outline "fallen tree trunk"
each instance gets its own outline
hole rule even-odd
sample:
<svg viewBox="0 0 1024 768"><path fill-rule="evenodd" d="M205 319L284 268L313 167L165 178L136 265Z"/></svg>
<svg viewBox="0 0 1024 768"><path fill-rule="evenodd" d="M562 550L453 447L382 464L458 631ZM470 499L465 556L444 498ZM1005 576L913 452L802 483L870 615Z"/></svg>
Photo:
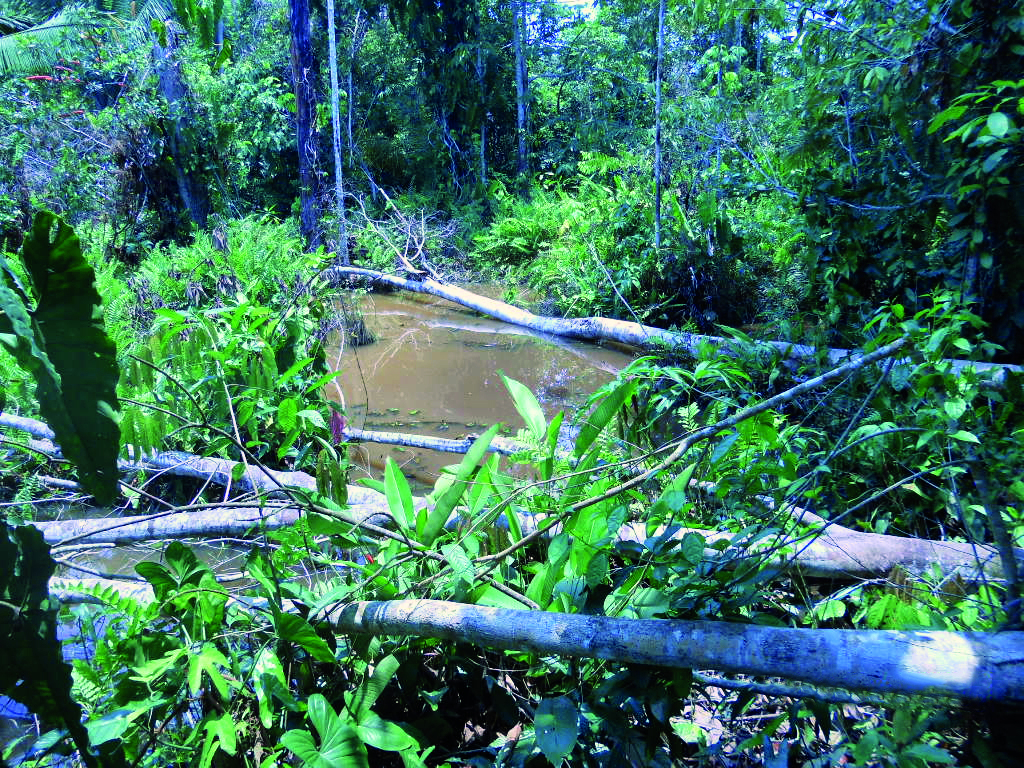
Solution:
<svg viewBox="0 0 1024 768"><path fill-rule="evenodd" d="M46 542L53 546L72 541L79 544L95 544L102 543L120 545L173 538L203 538L240 537L249 534L257 527L274 530L293 525L303 513L298 507L243 507L222 507L199 511L160 513L149 515L42 522L33 522L32 525L41 531Z"/></svg>
<svg viewBox="0 0 1024 768"><path fill-rule="evenodd" d="M701 347L708 344L723 351L737 350L742 344L735 339L667 330L634 322L599 317L559 318L538 315L497 300L484 297L453 285L444 284L428 278L413 280L357 267L331 267L320 274L329 279L339 279L346 276L363 277L373 282L405 290L437 296L502 321L526 327L542 333L587 341L610 341L657 352L673 348L697 357ZM859 355L855 350L832 348L821 350L813 346L780 341L757 342L773 348L785 359L811 361L823 354L829 365L837 365ZM993 383L1002 383L1007 372L1021 373L1024 367L960 360L950 360L955 370L972 367L979 372L991 374Z"/></svg>
<svg viewBox="0 0 1024 768"><path fill-rule="evenodd" d="M705 556L724 565L739 558L766 557L774 559L778 566L791 567L804 576L846 580L886 577L895 567L917 576L938 565L946 575L956 574L967 583L1003 578L1001 562L994 548L958 542L943 542L857 532L839 526L798 536L781 534L748 547L743 540L723 552L709 548ZM43 532L46 542L59 547L62 543L119 545L172 538L243 537L257 529L274 530L294 524L302 513L297 506L270 505L263 508L249 506L217 507L205 510L112 518L31 523ZM353 525L391 526L392 520L383 501L379 512L366 506L352 510ZM648 536L644 523L625 524L614 534L617 542L643 542L666 534L664 527ZM683 528L672 531L670 538L677 541L690 532L703 536L709 546L722 541L733 542L734 533ZM536 530L544 518L519 514L519 524L524 533ZM456 528L472 523L454 516L447 527ZM561 531L561 525L550 526L545 533L552 535ZM507 530L504 516L494 523ZM1024 553L1018 551L1018 559L1024 566ZM776 556L765 552L766 548L780 552Z"/></svg>
<svg viewBox="0 0 1024 768"><path fill-rule="evenodd" d="M350 603L330 610L324 619L338 634L404 635L435 638L494 648L687 669L709 669L729 673L769 676L847 690L869 690L892 694L949 696L978 701L1024 702L1024 632L962 633L943 631L899 631L778 628L725 622L616 618L489 607L431 600ZM87 593L106 588L144 602L154 599L149 585L98 579L50 579L50 596L70 604L102 601ZM245 597L235 599L246 608L260 607Z"/></svg>
<svg viewBox="0 0 1024 768"><path fill-rule="evenodd" d="M384 602L358 602L336 608L327 617L335 632L380 635L415 635L506 649L690 669L705 669L799 680L817 685L900 694L940 694L975 700L1024 701L1024 632L983 633L918 632L782 628L709 621L639 620L487 607L429 600L401 600Z"/></svg>
<svg viewBox="0 0 1024 768"><path fill-rule="evenodd" d="M813 523L811 532L798 538L783 534L771 544L776 548L791 547L797 550L785 560L806 575L839 579L885 577L895 566L918 575L937 563L947 575L955 572L966 581L1003 577L1002 565L995 549L985 545L916 539L861 532L830 523L803 510L796 510L792 517ZM268 512L257 507L243 507L240 511L230 508L129 518L39 523L47 540L54 544L70 540L95 543L120 543L176 537L209 537L245 534L263 517L263 525L278 527L295 522L282 511ZM237 462L173 452L140 458L138 462L118 462L128 469L170 473L200 478L224 486L231 482L231 471ZM387 526L393 522L385 496L363 486L348 486L350 515L356 524ZM287 486L315 491L316 479L304 472L283 472L252 466L242 483L248 490L275 491ZM0 413L0 426L11 426L42 437L51 434L44 423ZM645 542L648 537L643 523L632 523L617 532L618 540ZM732 533L693 529L711 542L734 537ZM536 530L543 520L520 515L520 525L525 532ZM59 456L58 449L52 443L36 441L36 448ZM429 502L421 497L413 500L417 509ZM1024 551L1016 550L1017 559L1024 567ZM680 529L673 536L682 538L690 529ZM456 518L449 525L462 524Z"/></svg>

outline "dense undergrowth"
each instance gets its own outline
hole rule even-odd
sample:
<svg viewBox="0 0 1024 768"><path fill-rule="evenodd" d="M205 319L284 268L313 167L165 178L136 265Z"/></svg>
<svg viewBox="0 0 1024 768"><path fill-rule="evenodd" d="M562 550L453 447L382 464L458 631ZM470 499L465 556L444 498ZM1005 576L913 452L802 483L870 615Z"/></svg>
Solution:
<svg viewBox="0 0 1024 768"><path fill-rule="evenodd" d="M696 618L815 627L997 629L1015 620L999 584L975 588L936 570L917 578L895 571L879 581L832 588L779 569L770 556L725 557L739 548L751 551L787 527L779 512L792 505L815 510L857 529L989 541L994 512L1014 539L1024 534L1014 502L995 511L981 488L1018 488L1020 418L1015 390L992 391L975 373L955 374L940 360L954 350L969 354L976 316L939 297L931 309L910 317L899 305L882 309L868 331L874 346L903 333L914 338L916 368L866 369L827 395L812 395L740 423L708 448L691 450L674 468L583 512L571 513L573 503L602 494L627 477L629 468L657 462L654 450L785 386L777 360L721 357L709 348L698 360L640 359L594 398L570 457L555 451L558 423L548 424L531 393L512 381L507 384L527 427L519 436L541 485L523 486L498 458L474 452L437 484L434 512L417 520L404 478L392 463L382 484L399 530L442 558L425 557L401 539L371 539L335 517L344 495L300 496L313 510L295 529L265 532L253 540L245 568L258 611L237 602L185 545L171 543L160 560L135 569L155 590L156 603L144 603L102 586L86 590L99 605L77 612L82 634L96 645L91 660L75 662L73 698L83 709L89 741L131 764L283 764L288 754L309 765L530 765L563 759L595 765L745 764L779 743L801 764L830 765L839 760L898 765L967 762L1002 750L998 720L896 699L851 707L793 693L788 706L761 692L730 694L689 673L485 651L427 639L336 637L310 621L325 607L355 599L392 599L406 595L522 607L508 592L544 609L638 618ZM206 244L155 251L132 271L98 270L99 283L134 300L109 304L111 330L134 341L120 351L121 441L146 448L179 448L266 463L276 467L306 467L336 492L339 452L326 425L331 415L320 398L323 359L316 349L327 323L312 275L322 256L304 256L282 226L244 221L230 226L228 240L245 231L264 258ZM501 509L567 520L562 534L523 546L485 567L475 563L519 540L522 532L493 525ZM174 482L146 486L174 505L223 503L221 490ZM698 533L675 543L653 533L663 525L731 531L729 544L709 547ZM16 451L5 454L5 471L27 477L47 465ZM632 519L645 523L650 539L617 543L614 533ZM438 525L457 509L471 525L446 532ZM690 480L711 483L708 496L688 491ZM35 744L36 753L62 737L54 730ZM138 511L151 509L146 497L130 492Z"/></svg>

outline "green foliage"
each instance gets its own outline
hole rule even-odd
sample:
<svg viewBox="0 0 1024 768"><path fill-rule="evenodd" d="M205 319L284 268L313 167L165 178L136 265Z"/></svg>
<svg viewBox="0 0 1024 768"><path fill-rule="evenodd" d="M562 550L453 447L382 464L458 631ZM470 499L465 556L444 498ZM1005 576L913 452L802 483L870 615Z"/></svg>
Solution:
<svg viewBox="0 0 1024 768"><path fill-rule="evenodd" d="M23 704L36 715L67 730L87 767L124 765L109 755L102 757L90 746L90 738L81 724L82 709L71 695L72 682L70 666L63 661L61 645L57 638L57 606L48 593L48 582L56 567L41 534L31 526L11 527L5 520L0 538L0 561L6 565L0 572L0 651L6 661L0 673L0 692Z"/></svg>
<svg viewBox="0 0 1024 768"><path fill-rule="evenodd" d="M64 454L77 466L81 483L102 502L111 499L117 492L116 444L118 402L116 392L118 377L114 346L104 331L100 297L95 288L93 271L83 257L78 239L69 226L49 213L39 213L23 248L22 260L28 279L25 287L1 256L0 266L5 276L0 292L0 340L34 378L41 413L54 432Z"/></svg>

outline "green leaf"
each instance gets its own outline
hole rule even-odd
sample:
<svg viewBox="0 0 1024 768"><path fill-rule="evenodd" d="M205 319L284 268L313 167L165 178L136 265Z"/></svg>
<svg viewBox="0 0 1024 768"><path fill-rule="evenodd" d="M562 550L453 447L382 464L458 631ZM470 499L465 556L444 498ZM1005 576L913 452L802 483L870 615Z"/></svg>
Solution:
<svg viewBox="0 0 1024 768"><path fill-rule="evenodd" d="M71 667L64 661L57 633L58 620L56 603L49 598L48 583L56 568L41 532L32 526L12 527L0 521L0 603L0 692L23 704L36 715L55 724L61 724L70 732L85 764L90 768L99 765L89 748L88 734L81 721L83 711L71 696L72 682Z"/></svg>
<svg viewBox="0 0 1024 768"><path fill-rule="evenodd" d="M1013 126L1012 122L1008 116L1001 112L994 112L988 116L986 123L990 134L998 138L1003 138Z"/></svg>
<svg viewBox="0 0 1024 768"><path fill-rule="evenodd" d="M815 607L814 614L821 620L828 620L842 618L846 613L846 605L840 600L833 600L831 599L819 604Z"/></svg>
<svg viewBox="0 0 1024 768"><path fill-rule="evenodd" d="M956 765L957 759L946 750L926 743L917 743L907 747L902 753L919 759L926 764L933 765Z"/></svg>
<svg viewBox="0 0 1024 768"><path fill-rule="evenodd" d="M538 706L535 715L534 724L536 743L546 757L553 765L558 766L573 750L576 745L579 731L579 718L576 706L568 697L560 696L553 698L543 699Z"/></svg>
<svg viewBox="0 0 1024 768"><path fill-rule="evenodd" d="M581 457L593 443L604 428L619 411L628 398L635 392L637 385L637 379L630 379L622 383L603 399L583 424L577 437L574 452L577 457Z"/></svg>
<svg viewBox="0 0 1024 768"><path fill-rule="evenodd" d="M684 559L692 565L696 565L703 561L706 544L706 540L701 534L694 532L687 532L680 543L680 551Z"/></svg>
<svg viewBox="0 0 1024 768"><path fill-rule="evenodd" d="M689 465L666 485L651 511L652 517L657 520L665 520L669 519L683 508L687 500L686 491L698 464L694 463Z"/></svg>
<svg viewBox="0 0 1024 768"><path fill-rule="evenodd" d="M298 401L294 398L288 398L279 403L277 414L277 422L283 431L289 432L295 429L298 410Z"/></svg>
<svg viewBox="0 0 1024 768"><path fill-rule="evenodd" d="M409 749L416 749L419 745L415 738L396 723L384 720L374 713L370 712L355 726L355 730L360 739L371 746L386 751L400 752Z"/></svg>
<svg viewBox="0 0 1024 768"><path fill-rule="evenodd" d="M536 441L541 444L546 434L546 420L542 409L536 397L530 389L521 383L506 376L503 372L498 371L510 395L517 410Z"/></svg>
<svg viewBox="0 0 1024 768"><path fill-rule="evenodd" d="M943 405L944 410L950 418L955 420L961 418L966 411L967 405L965 401L961 398L952 399L946 400Z"/></svg>
<svg viewBox="0 0 1024 768"><path fill-rule="evenodd" d="M928 129L928 135L935 133L939 129L947 122L958 119L966 112L967 108L965 105L954 105L944 110L931 119Z"/></svg>
<svg viewBox="0 0 1024 768"><path fill-rule="evenodd" d="M101 717L87 722L85 726L89 736L90 744L99 745L120 738L138 715L142 713L130 708L122 708L105 714Z"/></svg>
<svg viewBox="0 0 1024 768"><path fill-rule="evenodd" d="M273 722L273 707L272 696L276 696L290 708L294 707L293 698L288 688L283 667L276 653L270 647L264 647L260 651L255 660L253 667L252 684L257 700L260 721L264 728L270 728Z"/></svg>
<svg viewBox="0 0 1024 768"><path fill-rule="evenodd" d="M39 212L23 246L22 259L31 279L30 292L36 303L34 310L26 306L2 256L0 261L4 274L0 286L0 340L34 378L41 416L52 429L65 457L77 467L81 484L103 504L116 496L118 475L116 463L120 440L116 390L119 375L115 347L104 330L100 296L96 288L93 270L83 256L77 236L69 226L49 212Z"/></svg>
<svg viewBox="0 0 1024 768"><path fill-rule="evenodd" d="M324 761L320 764L332 768L351 768L368 765L365 747L352 727L342 721L321 694L314 694L307 699L308 715L320 737L320 748L318 757Z"/></svg>
<svg viewBox="0 0 1024 768"><path fill-rule="evenodd" d="M401 664L394 655L388 655L375 666L373 672L351 696L349 700L349 707L356 721L361 723L366 716L370 714L370 710L398 669Z"/></svg>
<svg viewBox="0 0 1024 768"><path fill-rule="evenodd" d="M994 152L986 158L982 165L983 172L990 175L999 165L1004 157L1009 151L1009 147L1005 147Z"/></svg>
<svg viewBox="0 0 1024 768"><path fill-rule="evenodd" d="M964 430L958 430L951 435L952 438L957 440L976 444L980 444L979 438L972 433Z"/></svg>
<svg viewBox="0 0 1024 768"><path fill-rule="evenodd" d="M474 442L457 468L453 482L442 494L428 514L422 529L418 531L420 541L428 546L434 542L463 494L468 480L487 451L491 441L502 425L497 423L489 429Z"/></svg>
<svg viewBox="0 0 1024 768"><path fill-rule="evenodd" d="M467 586L471 586L476 575L471 559L463 547L457 543L452 543L441 547L442 553L445 557L449 566L452 569L454 580L464 582Z"/></svg>
<svg viewBox="0 0 1024 768"><path fill-rule="evenodd" d="M388 502L389 509L402 530L410 530L415 524L415 516L411 492L407 480L394 460L389 456L386 461L385 474L385 495Z"/></svg>
<svg viewBox="0 0 1024 768"><path fill-rule="evenodd" d="M282 641L297 644L309 653L315 660L325 662L333 662L335 658L334 654L324 640L318 636L312 626L304 619L294 614L286 613L276 613L275 618L275 623L278 636Z"/></svg>
<svg viewBox="0 0 1024 768"><path fill-rule="evenodd" d="M206 643L198 654L192 655L189 659L188 684L192 694L197 695L203 687L202 678L204 671L223 700L230 698L230 689L220 670L224 668L229 668L229 663L222 653L212 644Z"/></svg>

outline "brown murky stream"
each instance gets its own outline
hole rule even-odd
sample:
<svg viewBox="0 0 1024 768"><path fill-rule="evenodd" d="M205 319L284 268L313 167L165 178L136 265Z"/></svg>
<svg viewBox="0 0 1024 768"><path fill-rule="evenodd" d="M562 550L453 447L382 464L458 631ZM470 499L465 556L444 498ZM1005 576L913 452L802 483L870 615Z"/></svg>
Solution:
<svg viewBox="0 0 1024 768"><path fill-rule="evenodd" d="M444 300L417 294L399 293L361 296L358 305L378 341L364 347L335 347L327 356L344 373L328 387L328 394L345 405L350 423L360 429L402 432L453 438L479 433L496 422L504 423L512 434L523 426L498 371L531 387L549 418L564 408L568 419L593 391L611 379L634 358L624 351L539 335L526 329L486 318ZM395 459L409 478L431 488L442 466L459 462L459 456L376 444L364 444L350 451L351 460L371 475L382 468L388 455ZM487 293L476 285L472 290Z"/></svg>

